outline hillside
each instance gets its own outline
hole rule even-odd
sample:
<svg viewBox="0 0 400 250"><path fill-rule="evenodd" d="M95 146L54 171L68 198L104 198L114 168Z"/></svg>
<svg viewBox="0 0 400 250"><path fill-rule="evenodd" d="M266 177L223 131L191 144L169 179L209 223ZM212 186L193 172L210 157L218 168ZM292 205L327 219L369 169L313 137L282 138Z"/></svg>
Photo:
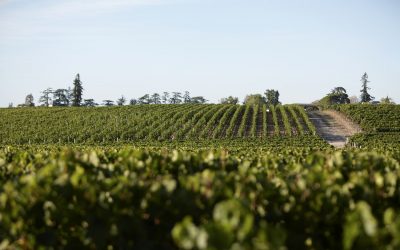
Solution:
<svg viewBox="0 0 400 250"><path fill-rule="evenodd" d="M400 105L379 105L360 104L356 105L338 105L333 108L343 113L350 119L359 124L363 131L363 133L356 134L350 139L350 143L352 146L365 148L384 147L394 148L400 146Z"/></svg>
<svg viewBox="0 0 400 250"><path fill-rule="evenodd" d="M134 106L91 108L36 108L0 109L0 248L9 249L169 249L346 249L400 249L400 188L400 133L394 129L397 123L398 106L353 105L335 108L362 125L363 133L351 137L351 145L358 148L334 149L319 137L321 126L337 126L330 119L315 128L307 113L299 106L286 105L278 107L229 105L140 105ZM379 128L391 128L386 132Z"/></svg>
<svg viewBox="0 0 400 250"><path fill-rule="evenodd" d="M82 108L34 108L0 109L0 117L0 143L9 144L52 143L103 143L149 141L169 141L180 140L254 138L269 140L270 137L281 137L307 135L314 135L315 129L304 110L301 106L287 105L274 107L260 106L226 105L197 105L190 104L186 105L143 105L114 107Z"/></svg>

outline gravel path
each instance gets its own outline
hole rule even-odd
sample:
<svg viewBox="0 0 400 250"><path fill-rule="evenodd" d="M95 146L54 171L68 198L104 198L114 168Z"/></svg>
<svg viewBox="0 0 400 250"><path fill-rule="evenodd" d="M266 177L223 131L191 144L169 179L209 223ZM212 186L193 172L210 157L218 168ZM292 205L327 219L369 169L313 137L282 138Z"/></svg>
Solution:
<svg viewBox="0 0 400 250"><path fill-rule="evenodd" d="M347 138L361 131L358 125L352 122L348 119L342 114L336 111L330 110L326 110L324 111L312 111L308 112L309 118L316 128L317 134L320 136L330 144L337 148L343 148L347 142Z"/></svg>

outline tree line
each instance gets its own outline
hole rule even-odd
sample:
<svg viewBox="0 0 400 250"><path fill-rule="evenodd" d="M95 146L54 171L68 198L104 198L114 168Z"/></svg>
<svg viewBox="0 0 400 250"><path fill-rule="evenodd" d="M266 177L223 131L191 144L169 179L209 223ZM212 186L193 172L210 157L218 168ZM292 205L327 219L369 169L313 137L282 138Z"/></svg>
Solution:
<svg viewBox="0 0 400 250"><path fill-rule="evenodd" d="M336 87L331 90L327 95L320 100L316 101L315 103L323 106L339 104L360 103L368 103L379 104L377 103L386 104L395 104L392 98L387 96L379 100L381 101L373 101L376 99L368 92L371 88L367 86L370 82L368 79L368 75L366 72L362 75L361 80L361 88L360 93L361 93L359 98L356 96L349 97L345 88L341 87Z"/></svg>
<svg viewBox="0 0 400 250"><path fill-rule="evenodd" d="M48 88L42 91L39 100L40 106L66 106L73 106L77 107L82 106L89 107L93 107L101 105L106 106L140 105L153 104L203 104L209 102L202 96L196 96L192 97L188 91L182 92L169 92L146 94L136 99L134 98L128 101L123 95L115 101L108 99L104 100L99 104L93 99L83 99L83 86L78 73L73 82L73 87L66 89L56 89ZM313 103L324 106L328 105L354 103L373 103L394 104L393 100L387 96L378 102L373 102L375 98L368 93L370 89L368 86L369 82L367 73L363 73L361 80L362 84L360 99L357 96L349 97L345 88L341 87L334 87L325 97ZM264 94L252 94L245 97L243 104L250 105L260 105L264 104L271 105L277 105L282 103L279 100L280 94L278 90L272 89L267 89ZM239 97L229 96L220 100L220 104L239 104ZM24 104L17 105L28 107L35 106L33 94L26 95ZM12 107L11 103L8 107Z"/></svg>
<svg viewBox="0 0 400 250"><path fill-rule="evenodd" d="M93 107L101 105L106 106L112 106L117 105L122 106L127 104L132 105L157 104L179 104L183 103L188 104L203 104L209 101L202 96L194 96L193 98L187 90L183 93L179 92L175 92L169 93L169 92L146 94L136 99L130 99L128 103L126 98L122 96L115 101L109 99L103 100L101 104L97 103L94 99L83 99L83 86L78 73L73 82L73 88L69 87L68 89L56 89L48 88L42 91L39 100L39 106L43 106L47 107L52 106L66 107L71 106L77 107L82 106L89 107ZM25 103L17 105L20 107L31 107L35 106L34 98L32 94L28 94L25 99ZM11 103L9 107L13 106Z"/></svg>
<svg viewBox="0 0 400 250"><path fill-rule="evenodd" d="M81 106L88 107L93 107L101 105L106 106L112 106L116 105L121 106L128 104L129 105L163 104L203 104L209 102L202 96L191 96L189 92L185 91L184 93L178 92L169 93L169 92L146 94L136 99L134 98L128 101L123 95L115 101L109 99L103 100L101 104L97 103L94 99L82 99L83 91L83 85L79 74L77 74L73 83L73 88L69 87L68 89L56 89L48 88L42 91L39 100L39 106L43 106L47 107L52 106L66 107L71 106L77 107ZM247 95L244 100L243 104L251 105L264 103L270 105L275 105L280 104L278 91L273 89L267 89L264 96L259 94ZM35 106L33 94L27 94L24 104L19 104L18 107L31 107ZM220 99L220 104L239 104L239 97L228 96L230 97ZM8 107L12 107L11 103Z"/></svg>

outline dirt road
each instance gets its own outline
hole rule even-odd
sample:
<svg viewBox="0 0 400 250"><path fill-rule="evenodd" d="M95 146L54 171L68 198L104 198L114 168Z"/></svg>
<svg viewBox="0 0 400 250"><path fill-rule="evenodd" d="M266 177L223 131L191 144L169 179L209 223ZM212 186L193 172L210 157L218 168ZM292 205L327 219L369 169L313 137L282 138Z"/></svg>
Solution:
<svg viewBox="0 0 400 250"><path fill-rule="evenodd" d="M308 112L309 118L316 128L317 134L319 135L330 144L337 148L341 148L344 147L347 141L347 138L361 131L358 125L354 123L349 120L342 114L336 111L330 110L323 111L312 111Z"/></svg>

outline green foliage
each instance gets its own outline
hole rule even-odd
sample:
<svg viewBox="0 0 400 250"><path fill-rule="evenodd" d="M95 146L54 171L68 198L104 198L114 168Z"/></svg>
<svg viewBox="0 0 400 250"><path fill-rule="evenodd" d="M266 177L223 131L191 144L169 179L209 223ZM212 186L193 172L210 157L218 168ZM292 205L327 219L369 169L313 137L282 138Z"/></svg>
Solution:
<svg viewBox="0 0 400 250"><path fill-rule="evenodd" d="M361 102L366 103L370 102L370 101L374 100L374 96L373 98L367 91L371 89L368 87L368 84L369 82L367 73L364 73L361 79L362 85L362 89L360 90L361 94L360 98Z"/></svg>
<svg viewBox="0 0 400 250"><path fill-rule="evenodd" d="M254 94L250 95L247 95L245 98L243 103L247 105L261 105L266 104L266 102L265 97L259 94Z"/></svg>
<svg viewBox="0 0 400 250"><path fill-rule="evenodd" d="M235 104L235 105L239 103L239 99L236 97L234 97L230 96L226 98L222 98L220 101L221 104Z"/></svg>
<svg viewBox="0 0 400 250"><path fill-rule="evenodd" d="M80 75L78 74L77 74L75 79L73 83L72 96L72 106L73 106L77 107L81 105L82 101L83 89L82 83L80 79Z"/></svg>
<svg viewBox="0 0 400 250"><path fill-rule="evenodd" d="M279 97L279 91L272 89L267 89L265 93L265 98L267 106L268 105L276 105L280 104Z"/></svg>
<svg viewBox="0 0 400 250"><path fill-rule="evenodd" d="M383 104L395 104L395 103L392 98L389 97L389 96L385 96L387 97L381 98L380 103Z"/></svg>
<svg viewBox="0 0 400 250"><path fill-rule="evenodd" d="M345 114L350 118L360 125L364 131L374 131L383 130L386 128L394 129L395 128L400 128L400 105L381 105L359 104L346 105L334 106L333 108Z"/></svg>
<svg viewBox="0 0 400 250"><path fill-rule="evenodd" d="M274 106L271 106L269 107L272 114L274 126L274 134L276 135L280 135L280 128L279 124L276 110Z"/></svg>
<svg viewBox="0 0 400 250"><path fill-rule="evenodd" d="M260 106L236 105L191 104L171 105L140 105L105 107L92 107L96 104L91 99L87 99L85 108L40 108L0 109L0 143L7 144L45 144L49 143L68 144L87 144L106 143L111 144L121 142L130 143L140 141L155 141L186 140L202 138L207 139L215 139L253 137L259 136L269 141L266 129L268 127L277 131L276 136L279 136L280 127L285 125L281 121L281 117L287 118L286 129L291 130L301 130L295 120L300 120L308 124L309 120L306 114L296 112L287 117L282 116L276 117L274 106L268 107L272 112L273 119L272 124L268 124L266 113L260 112Z"/></svg>
<svg viewBox="0 0 400 250"><path fill-rule="evenodd" d="M284 106L280 105L276 107L278 108L277 109L280 114L281 117L284 125L285 133L288 136L292 135L292 127L290 123L285 109Z"/></svg>
<svg viewBox="0 0 400 250"><path fill-rule="evenodd" d="M398 152L372 153L351 150L316 152L312 149L290 147L291 142L279 148L262 149L263 142L256 144L251 141L226 141L226 150L210 148L210 142L204 142L205 149L199 149L197 142L177 151L164 145L139 149L112 147L99 147L63 148L44 146L12 148L4 147L0 149L0 246L5 249L47 249L51 248L90 249L320 249L398 249L400 245L400 215L399 190L400 170Z"/></svg>
<svg viewBox="0 0 400 250"><path fill-rule="evenodd" d="M335 87L330 93L325 96L325 97L318 101L318 105L325 106L323 107L327 106L339 104L349 104L350 102L350 100L347 94L345 89L342 87Z"/></svg>
<svg viewBox="0 0 400 250"><path fill-rule="evenodd" d="M53 106L69 106L68 91L67 89L56 89L53 93Z"/></svg>
<svg viewBox="0 0 400 250"><path fill-rule="evenodd" d="M345 114L350 119L359 124L363 131L364 132L352 136L349 140L349 144L352 146L372 149L377 147L392 148L396 148L400 143L400 105L382 105L360 104L352 104L350 105L340 105L331 107Z"/></svg>

